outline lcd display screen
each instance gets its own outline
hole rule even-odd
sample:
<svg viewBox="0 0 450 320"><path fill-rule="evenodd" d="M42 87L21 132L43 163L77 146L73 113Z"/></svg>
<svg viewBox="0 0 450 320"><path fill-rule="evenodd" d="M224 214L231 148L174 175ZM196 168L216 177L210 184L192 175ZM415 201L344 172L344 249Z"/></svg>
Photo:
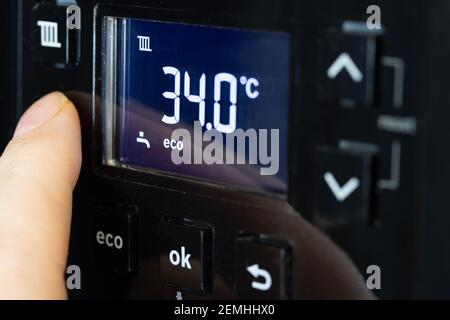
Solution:
<svg viewBox="0 0 450 320"><path fill-rule="evenodd" d="M287 189L287 149L290 90L290 34L286 32L256 30L112 17L105 17L103 48L104 52L103 71L104 162L109 165L144 171L157 172L203 180L207 182L277 193L285 193Z"/></svg>

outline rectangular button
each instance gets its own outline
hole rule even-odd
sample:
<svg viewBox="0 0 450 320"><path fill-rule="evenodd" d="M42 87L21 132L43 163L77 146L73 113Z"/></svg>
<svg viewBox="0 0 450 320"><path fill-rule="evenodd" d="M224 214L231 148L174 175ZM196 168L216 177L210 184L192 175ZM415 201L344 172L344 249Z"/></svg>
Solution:
<svg viewBox="0 0 450 320"><path fill-rule="evenodd" d="M210 228L183 222L171 221L169 222L163 222L160 227L160 266L161 278L165 283L179 287L192 289L200 291L208 291L211 286L211 262L212 234Z"/></svg>
<svg viewBox="0 0 450 320"><path fill-rule="evenodd" d="M239 299L289 299L291 296L291 290L290 286L291 280L291 251L288 245L278 241L273 241L251 237L238 238L238 255L236 272L237 274L237 293Z"/></svg>
<svg viewBox="0 0 450 320"><path fill-rule="evenodd" d="M61 6L46 2L40 2L33 8L32 17L33 59L38 62L58 67L74 66L78 64L80 55L80 40L81 12L77 6Z"/></svg>
<svg viewBox="0 0 450 320"><path fill-rule="evenodd" d="M97 207L94 217L94 232L93 237L97 262L102 268L118 274L127 274L135 272L138 268L137 231L137 209L134 207Z"/></svg>
<svg viewBox="0 0 450 320"><path fill-rule="evenodd" d="M372 154L365 152L352 152L329 148L325 148L318 151L316 161L317 165L315 174L316 188L315 186L314 213L315 222L323 227L351 224L368 224L370 219L370 214L372 190Z"/></svg>
<svg viewBox="0 0 450 320"><path fill-rule="evenodd" d="M350 108L362 105L365 106L372 106L374 102L376 78L375 80L377 62L377 37L383 32L380 30L369 30L366 26L365 22L346 21L337 27L330 28L326 34L321 40L321 65L320 69L321 81L321 98L324 102Z"/></svg>

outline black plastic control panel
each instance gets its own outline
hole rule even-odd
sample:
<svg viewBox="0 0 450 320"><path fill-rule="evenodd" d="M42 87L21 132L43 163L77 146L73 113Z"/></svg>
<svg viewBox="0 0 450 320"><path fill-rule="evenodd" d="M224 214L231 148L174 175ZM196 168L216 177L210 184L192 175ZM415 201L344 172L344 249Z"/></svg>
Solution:
<svg viewBox="0 0 450 320"><path fill-rule="evenodd" d="M82 290L69 291L73 299L100 298L229 299L293 299L353 296L344 294L345 281L339 276L326 274L327 257L311 255L315 260L304 259L306 252L314 252L314 245L303 240L309 229L301 226L304 218L328 235L349 255L364 278L368 277L368 267L375 265L382 271L382 287L372 293L381 298L450 297L449 255L450 249L447 185L450 178L450 151L446 146L450 136L448 127L450 94L448 76L450 72L450 31L446 27L450 12L449 1L377 1L382 15L379 28L367 28L369 1L277 1L175 1L132 0L128 1L46 1L21 0L8 2L10 34L17 34L17 39L10 39L9 64L1 66L10 71L1 75L7 91L0 91L1 104L8 107L0 129L3 143L10 137L16 121L33 100L49 91L62 90L74 101L79 111L83 130L83 169L75 194L69 265L78 265L83 271ZM290 34L292 50L288 137L288 192L285 196L244 190L214 183L156 172L150 173L105 165L100 144L104 76L101 72L102 39L106 36L99 26L99 10L111 16L190 23L200 16L207 17L196 24L274 31L284 30ZM70 29L66 23L68 5L78 5L82 14L81 29ZM322 284L324 291L311 290L311 283Z"/></svg>

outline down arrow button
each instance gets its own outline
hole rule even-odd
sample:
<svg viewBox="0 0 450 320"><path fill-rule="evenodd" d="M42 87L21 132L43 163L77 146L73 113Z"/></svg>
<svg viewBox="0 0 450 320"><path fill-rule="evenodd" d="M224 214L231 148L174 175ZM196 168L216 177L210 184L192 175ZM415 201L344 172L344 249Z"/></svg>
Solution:
<svg viewBox="0 0 450 320"><path fill-rule="evenodd" d="M360 182L358 178L354 177L351 178L346 184L341 187L336 180L334 176L331 172L326 172L324 175L324 179L327 184L334 195L339 202L343 202L344 201L360 186Z"/></svg>
<svg viewBox="0 0 450 320"><path fill-rule="evenodd" d="M370 220L370 216L372 189L372 160L373 154L365 152L354 152L338 150L326 148L318 151L316 163L317 165L314 178L315 183L314 194L313 216L316 223L323 227L326 227L349 224L368 224Z"/></svg>

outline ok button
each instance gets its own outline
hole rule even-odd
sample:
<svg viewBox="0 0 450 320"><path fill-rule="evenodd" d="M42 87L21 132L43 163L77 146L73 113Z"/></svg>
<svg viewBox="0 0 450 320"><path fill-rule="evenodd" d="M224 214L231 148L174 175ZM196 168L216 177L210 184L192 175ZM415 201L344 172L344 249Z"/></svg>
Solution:
<svg viewBox="0 0 450 320"><path fill-rule="evenodd" d="M169 259L172 265L175 266L179 266L182 268L192 269L191 265L189 260L191 256L191 254L186 254L186 249L183 245L183 247L181 247L181 251L179 252L175 250L172 250L169 255Z"/></svg>
<svg viewBox="0 0 450 320"><path fill-rule="evenodd" d="M165 285L173 286L179 288L186 288L201 291L208 291L211 286L211 250L212 246L211 239L211 230L206 226L196 223L195 224L176 221L166 221L161 224L159 232L160 237L159 241L160 253L160 266L161 278Z"/></svg>

